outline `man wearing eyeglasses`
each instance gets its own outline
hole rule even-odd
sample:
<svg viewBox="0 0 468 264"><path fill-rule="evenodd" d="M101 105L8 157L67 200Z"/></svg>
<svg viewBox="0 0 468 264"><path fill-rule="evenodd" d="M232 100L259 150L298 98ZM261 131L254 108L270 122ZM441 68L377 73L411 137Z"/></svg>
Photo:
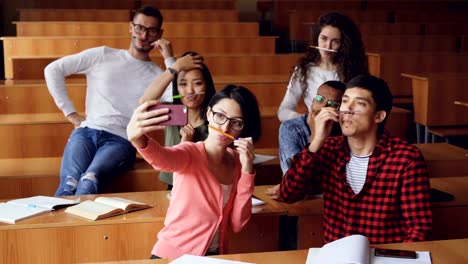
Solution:
<svg viewBox="0 0 468 264"><path fill-rule="evenodd" d="M432 227L432 215L430 201L430 190L427 166L421 153L416 147L398 138L391 136L385 125L392 109L393 95L384 80L370 75L358 75L347 83L339 111L324 107L315 118L315 125L309 145L294 157L290 168L284 176L275 198L288 203L292 203L302 200L307 193L307 185L317 185L323 192L323 214L324 242L327 243L354 234L360 234L366 236L372 244L422 241L427 239ZM329 137L333 122L339 123L342 130L342 136Z"/></svg>
<svg viewBox="0 0 468 264"><path fill-rule="evenodd" d="M281 168L284 174L289 168L293 156L299 152L308 144L314 124L314 118L320 111L323 107L330 107L334 109L338 109L340 105L341 99L345 89L345 84L339 81L328 81L320 85L310 107L310 112L299 117L282 122L279 131L279 156ZM333 128L332 134L335 135L341 134L341 133L338 123Z"/></svg>
<svg viewBox="0 0 468 264"><path fill-rule="evenodd" d="M157 76L163 73L162 69L152 62L149 54L152 49L156 48L163 57L167 69L174 61L170 42L161 38L163 33L162 26L163 18L158 8L148 7L141 7L135 14L129 25L129 31L131 39L130 45L127 50L112 48L104 46L88 49L76 54L66 56L51 63L46 67L44 72L48 88L57 105L75 128L70 137L64 151L60 174L60 184L56 192L56 196L65 195L81 195L98 193L105 184L113 177L132 167L136 155L135 150L127 139L126 128L134 109L138 106L139 99L150 84ZM80 114L75 108L67 93L65 77L77 73L85 74L87 82L86 105L86 111L85 115ZM161 100L170 100L173 89L166 89Z"/></svg>

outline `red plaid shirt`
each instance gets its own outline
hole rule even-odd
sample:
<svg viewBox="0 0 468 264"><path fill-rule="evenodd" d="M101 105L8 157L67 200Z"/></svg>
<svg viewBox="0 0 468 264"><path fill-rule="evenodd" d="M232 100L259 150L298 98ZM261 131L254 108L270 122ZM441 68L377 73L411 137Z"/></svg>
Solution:
<svg viewBox="0 0 468 264"><path fill-rule="evenodd" d="M307 185L312 184L320 184L323 192L324 208L324 238L326 243L354 234L361 234L367 237L371 243L395 243L425 240L432 227L432 215L430 201L430 188L427 167L420 151L415 147L397 138L391 138L387 130L380 137L374 150L369 159L366 181L361 191L356 195L346 181L346 165L350 159L350 149L344 136L330 137L316 153L312 153L306 148L294 157L290 168L287 172L282 181L279 193L280 200L291 203L302 200L307 193Z"/></svg>

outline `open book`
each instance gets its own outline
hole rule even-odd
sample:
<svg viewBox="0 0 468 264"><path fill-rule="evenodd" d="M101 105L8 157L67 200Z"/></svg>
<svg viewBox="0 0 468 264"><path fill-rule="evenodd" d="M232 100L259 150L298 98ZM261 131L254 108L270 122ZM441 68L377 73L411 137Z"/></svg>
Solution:
<svg viewBox="0 0 468 264"><path fill-rule="evenodd" d="M127 213L133 211L149 208L152 206L146 204L122 198L114 197L97 197L94 201L90 200L85 201L77 205L67 208L65 212L92 220L98 220L121 214Z"/></svg>
<svg viewBox="0 0 468 264"><path fill-rule="evenodd" d="M57 209L61 207L67 206L79 203L79 198L74 200L65 199L61 198L44 196L36 196L32 197L13 200L4 203L0 203L0 222L14 224L18 221L37 215L51 211Z"/></svg>
<svg viewBox="0 0 468 264"><path fill-rule="evenodd" d="M367 238L361 235L352 235L347 237L334 241L325 245L321 248L312 248L310 249L307 257L306 264L320 264L324 263L333 264L398 264L431 264L430 252L426 251L420 251L416 252L416 258L412 259L391 257L374 256L374 249L369 247L369 242Z"/></svg>
<svg viewBox="0 0 468 264"><path fill-rule="evenodd" d="M178 258L171 262L173 264L252 264L254 263L240 262L241 261L226 260L217 258L213 258L201 256L197 256L186 254L184 254L184 255Z"/></svg>

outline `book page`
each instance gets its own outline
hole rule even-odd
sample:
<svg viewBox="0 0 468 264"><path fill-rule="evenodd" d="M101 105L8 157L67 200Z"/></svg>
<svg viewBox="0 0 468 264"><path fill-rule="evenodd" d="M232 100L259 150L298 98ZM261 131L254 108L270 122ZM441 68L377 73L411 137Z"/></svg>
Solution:
<svg viewBox="0 0 468 264"><path fill-rule="evenodd" d="M0 203L0 222L11 223L9 224L14 224L18 221L34 216L51 211L45 208L33 207L19 206L11 204L5 203Z"/></svg>
<svg viewBox="0 0 468 264"><path fill-rule="evenodd" d="M28 207L36 207L45 208L51 210L52 210L59 206L64 205L71 205L79 203L80 199L80 198L75 199L73 200L61 198L45 196L36 196L32 197L12 200L7 202L9 204Z"/></svg>
<svg viewBox="0 0 468 264"><path fill-rule="evenodd" d="M64 212L72 214L79 216L92 220L96 220L104 218L123 213L122 209L107 205L102 203L98 203L90 200L87 200L77 205L67 208Z"/></svg>
<svg viewBox="0 0 468 264"><path fill-rule="evenodd" d="M307 258L306 264L320 264L324 263L331 264L369 264L369 243L366 237L359 235L352 235L347 237L334 241L325 245L321 248L319 250L315 249L310 249L309 254Z"/></svg>
<svg viewBox="0 0 468 264"><path fill-rule="evenodd" d="M252 263L242 262L238 261L226 260L222 259L197 256L185 254L171 262L171 264L254 264Z"/></svg>
<svg viewBox="0 0 468 264"><path fill-rule="evenodd" d="M95 199L95 202L119 208L125 211L129 211L146 208L149 207L143 203L138 202L122 198L116 197L99 197Z"/></svg>

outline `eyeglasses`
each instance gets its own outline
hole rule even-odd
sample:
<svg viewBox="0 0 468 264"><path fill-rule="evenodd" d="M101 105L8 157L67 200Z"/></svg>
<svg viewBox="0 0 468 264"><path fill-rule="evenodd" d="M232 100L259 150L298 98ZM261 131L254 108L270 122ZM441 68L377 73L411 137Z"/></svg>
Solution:
<svg viewBox="0 0 468 264"><path fill-rule="evenodd" d="M150 37L157 37L160 32L161 32L161 29L155 28L154 27L148 28L142 25L138 24L136 24L132 22L133 27L136 34L142 34L146 32Z"/></svg>
<svg viewBox="0 0 468 264"><path fill-rule="evenodd" d="M341 104L333 100L330 100L326 101L326 98L324 96L317 94L314 99L315 99L316 102L327 107L331 107L335 109L339 109L340 105Z"/></svg>
<svg viewBox="0 0 468 264"><path fill-rule="evenodd" d="M243 121L233 118L229 118L225 115L221 113L212 111L213 115L213 121L219 125L222 125L226 123L229 119L229 126L232 130L236 131L240 131L243 129L244 125Z"/></svg>

